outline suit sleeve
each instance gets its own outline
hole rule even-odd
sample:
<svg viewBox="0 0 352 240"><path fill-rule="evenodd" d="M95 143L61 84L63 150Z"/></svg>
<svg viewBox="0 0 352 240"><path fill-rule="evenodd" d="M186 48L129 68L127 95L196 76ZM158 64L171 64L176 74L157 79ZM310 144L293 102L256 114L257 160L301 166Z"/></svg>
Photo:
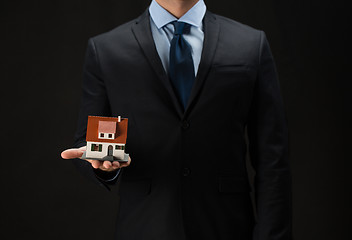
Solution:
<svg viewBox="0 0 352 240"><path fill-rule="evenodd" d="M74 147L86 146L86 132L88 115L99 116L109 116L111 115L109 102L105 87L104 81L103 81L95 44L93 39L89 39L85 57L83 71L82 94L80 110L78 118L77 129L75 135L75 140ZM109 191L110 189L109 185L115 184L118 178L118 175L122 175L122 171L112 172L114 173L108 173L94 169L89 162L80 159L76 159L72 162L82 174L100 185L106 187Z"/></svg>
<svg viewBox="0 0 352 240"><path fill-rule="evenodd" d="M264 33L261 32L259 52L259 64L258 73L254 90L253 99L250 111L248 125L248 129L249 149L251 162L256 173L254 183L257 218L257 222L254 231L254 240L291 240L291 218L292 207L291 200L291 175L288 154L288 127L275 65L270 48Z"/></svg>

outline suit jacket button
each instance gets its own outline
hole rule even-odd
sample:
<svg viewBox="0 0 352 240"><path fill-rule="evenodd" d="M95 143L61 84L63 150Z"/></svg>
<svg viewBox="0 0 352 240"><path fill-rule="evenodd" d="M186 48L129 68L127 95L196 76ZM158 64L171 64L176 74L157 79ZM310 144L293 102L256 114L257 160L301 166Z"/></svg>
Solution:
<svg viewBox="0 0 352 240"><path fill-rule="evenodd" d="M182 175L186 177L187 176L189 176L191 171L190 170L189 168L184 168L182 172Z"/></svg>
<svg viewBox="0 0 352 240"><path fill-rule="evenodd" d="M182 128L184 129L188 129L189 127L189 122L185 120L182 122Z"/></svg>

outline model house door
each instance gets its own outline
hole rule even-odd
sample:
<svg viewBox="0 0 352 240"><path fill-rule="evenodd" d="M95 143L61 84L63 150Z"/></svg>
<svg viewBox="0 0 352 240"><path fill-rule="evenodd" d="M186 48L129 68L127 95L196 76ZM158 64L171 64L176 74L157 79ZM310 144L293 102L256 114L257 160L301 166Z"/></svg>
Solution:
<svg viewBox="0 0 352 240"><path fill-rule="evenodd" d="M110 145L108 147L108 156L113 156L113 147L114 146Z"/></svg>

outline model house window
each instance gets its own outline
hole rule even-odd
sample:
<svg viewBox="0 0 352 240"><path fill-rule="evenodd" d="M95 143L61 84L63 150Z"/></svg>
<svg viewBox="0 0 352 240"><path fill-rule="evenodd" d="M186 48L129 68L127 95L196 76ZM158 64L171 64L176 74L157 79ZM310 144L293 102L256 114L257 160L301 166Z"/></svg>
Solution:
<svg viewBox="0 0 352 240"><path fill-rule="evenodd" d="M98 138L101 139L115 139L115 136L117 128L117 122L113 121L99 121L98 128Z"/></svg>
<svg viewBox="0 0 352 240"><path fill-rule="evenodd" d="M99 132L98 137L100 139L113 139L115 138L115 134L113 133L109 133Z"/></svg>
<svg viewBox="0 0 352 240"><path fill-rule="evenodd" d="M116 145L115 148L117 150L124 150L125 148L125 146L121 145L123 146L119 145Z"/></svg>
<svg viewBox="0 0 352 240"><path fill-rule="evenodd" d="M97 151L102 152L102 144L91 144L91 151Z"/></svg>

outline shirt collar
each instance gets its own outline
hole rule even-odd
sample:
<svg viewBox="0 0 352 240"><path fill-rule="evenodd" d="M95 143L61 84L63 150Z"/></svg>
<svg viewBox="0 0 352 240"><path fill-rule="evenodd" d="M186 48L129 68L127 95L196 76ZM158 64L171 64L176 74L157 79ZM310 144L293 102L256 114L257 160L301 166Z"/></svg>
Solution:
<svg viewBox="0 0 352 240"><path fill-rule="evenodd" d="M188 11L179 19L178 19L162 7L154 0L152 0L151 4L149 8L150 15L151 17L158 29L173 21L179 21L188 23L196 27L200 27L206 11L206 6L203 0L200 0Z"/></svg>

